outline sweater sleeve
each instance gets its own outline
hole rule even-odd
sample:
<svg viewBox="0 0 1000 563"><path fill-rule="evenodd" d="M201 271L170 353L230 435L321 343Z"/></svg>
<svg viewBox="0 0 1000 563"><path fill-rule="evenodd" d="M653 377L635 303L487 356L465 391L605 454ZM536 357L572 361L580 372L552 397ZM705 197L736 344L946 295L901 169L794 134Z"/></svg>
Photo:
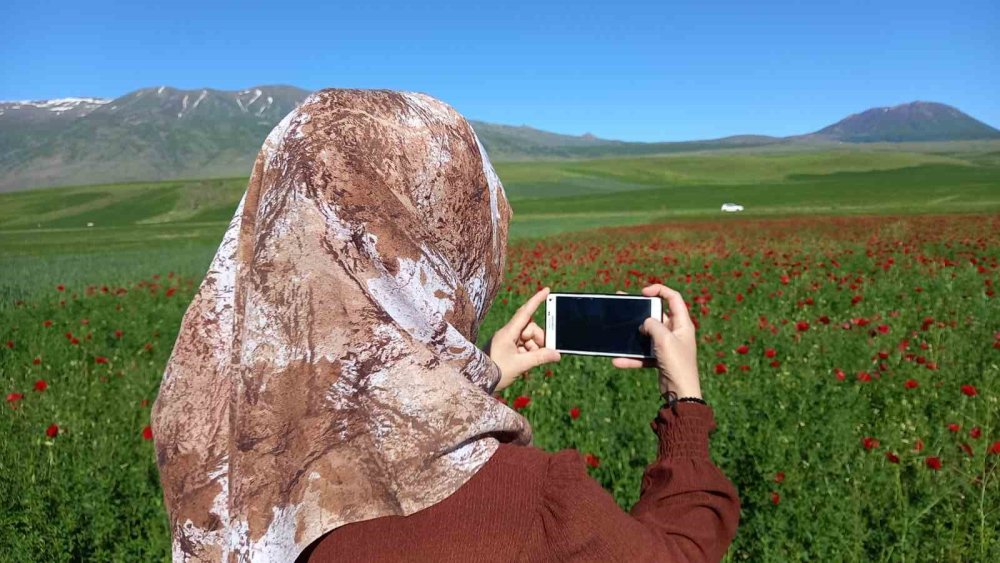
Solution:
<svg viewBox="0 0 1000 563"><path fill-rule="evenodd" d="M543 492L538 526L533 527L534 547L525 559L534 560L599 561L717 561L722 558L735 535L739 517L739 501L736 489L710 459L708 453L708 435L715 427L711 409L703 404L680 403L675 410L662 409L651 425L659 440L659 456L644 472L640 498L629 513L622 511L610 494L588 475L579 453L572 451L561 452L550 459Z"/></svg>

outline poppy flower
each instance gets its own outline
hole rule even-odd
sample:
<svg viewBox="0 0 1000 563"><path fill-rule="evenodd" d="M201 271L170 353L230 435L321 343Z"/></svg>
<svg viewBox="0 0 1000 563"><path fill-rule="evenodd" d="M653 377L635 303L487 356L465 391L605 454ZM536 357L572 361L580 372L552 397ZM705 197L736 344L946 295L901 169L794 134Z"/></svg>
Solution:
<svg viewBox="0 0 1000 563"><path fill-rule="evenodd" d="M988 450L989 455L1000 455L1000 441L996 441L991 444L991 445Z"/></svg>
<svg viewBox="0 0 1000 563"><path fill-rule="evenodd" d="M864 437L862 441L863 446L865 450L869 451L878 447L880 443L876 438L870 437Z"/></svg>
<svg viewBox="0 0 1000 563"><path fill-rule="evenodd" d="M14 405L23 398L23 394L14 392L10 392L6 397L6 401Z"/></svg>
<svg viewBox="0 0 1000 563"><path fill-rule="evenodd" d="M46 320L42 323L43 325L43 326L47 328L52 326L53 322L52 320Z"/></svg>
<svg viewBox="0 0 1000 563"><path fill-rule="evenodd" d="M974 457L973 451L970 445L964 442L959 444L960 449L970 457Z"/></svg>
<svg viewBox="0 0 1000 563"><path fill-rule="evenodd" d="M571 419L575 420L579 418L580 414L580 410L578 407L574 407L569 410L569 415Z"/></svg>
<svg viewBox="0 0 1000 563"><path fill-rule="evenodd" d="M973 397L977 396L978 392L976 387L972 385L967 384L961 386L961 391L965 396Z"/></svg>
<svg viewBox="0 0 1000 563"><path fill-rule="evenodd" d="M882 324L884 325L878 325L877 330L879 334L889 334L891 329L890 329L889 325Z"/></svg>
<svg viewBox="0 0 1000 563"><path fill-rule="evenodd" d="M121 339L123 335L123 331L119 329L120 330L115 330L114 335L116 339Z"/></svg>
<svg viewBox="0 0 1000 563"><path fill-rule="evenodd" d="M726 364L722 363L718 363L717 365L716 363L714 370L716 374L723 374L727 373L728 370Z"/></svg>
<svg viewBox="0 0 1000 563"><path fill-rule="evenodd" d="M780 484L784 482L785 478L785 473L780 471L775 474L774 481L775 483Z"/></svg>
<svg viewBox="0 0 1000 563"><path fill-rule="evenodd" d="M805 321L798 321L796 324L796 328L799 332L803 332L808 330L810 327L809 323Z"/></svg>
<svg viewBox="0 0 1000 563"><path fill-rule="evenodd" d="M738 346L735 351L739 354L741 355L745 355L749 352L749 348L746 344Z"/></svg>
<svg viewBox="0 0 1000 563"><path fill-rule="evenodd" d="M919 387L919 383L914 379L910 378L912 379L908 379L904 384L905 389L915 389Z"/></svg>
<svg viewBox="0 0 1000 563"><path fill-rule="evenodd" d="M65 290L65 286L62 284L60 284L56 286L57 291L62 292Z"/></svg>
<svg viewBox="0 0 1000 563"><path fill-rule="evenodd" d="M857 377L858 381L863 382L870 382L872 379L871 375L867 372L860 372Z"/></svg>
<svg viewBox="0 0 1000 563"><path fill-rule="evenodd" d="M941 459L936 456L931 456L926 458L925 463L928 468L936 471L942 468L942 464Z"/></svg>
<svg viewBox="0 0 1000 563"><path fill-rule="evenodd" d="M961 428L959 424L955 423L949 423L947 427L950 432L957 433Z"/></svg>
<svg viewBox="0 0 1000 563"><path fill-rule="evenodd" d="M48 385L46 381L44 380L37 380L34 385L34 390L38 392L43 392L47 389Z"/></svg>
<svg viewBox="0 0 1000 563"><path fill-rule="evenodd" d="M106 357L100 356L95 356L94 360L96 364L108 364L108 360Z"/></svg>
<svg viewBox="0 0 1000 563"><path fill-rule="evenodd" d="M153 436L153 434L150 426L146 425L143 429L142 432L142 436L144 440L152 440Z"/></svg>
<svg viewBox="0 0 1000 563"><path fill-rule="evenodd" d="M521 410L525 408L530 404L531 400L529 397L521 395L514 399L513 403L513 407L517 410Z"/></svg>
<svg viewBox="0 0 1000 563"><path fill-rule="evenodd" d="M777 353L776 350L772 348L769 348L765 350L765 357L768 358L775 358Z"/></svg>
<svg viewBox="0 0 1000 563"><path fill-rule="evenodd" d="M844 381L846 378L846 374L843 370L839 369L835 369L835 375L838 381Z"/></svg>
<svg viewBox="0 0 1000 563"><path fill-rule="evenodd" d="M32 361L32 364L35 365L39 365L41 364L41 360L40 356L36 356Z"/></svg>
<svg viewBox="0 0 1000 563"><path fill-rule="evenodd" d="M598 468L600 464L600 459L596 456L588 452L585 456L585 461L588 466L592 468Z"/></svg>
<svg viewBox="0 0 1000 563"><path fill-rule="evenodd" d="M7 348L12 349L15 347L15 344L13 340L8 340L6 343Z"/></svg>
<svg viewBox="0 0 1000 563"><path fill-rule="evenodd" d="M978 426L972 428L969 432L969 436L974 439L979 439L981 436L982 431L980 427Z"/></svg>
<svg viewBox="0 0 1000 563"><path fill-rule="evenodd" d="M771 500L772 504L776 506L779 505L781 498L780 500L780 495L777 491L772 491L771 494Z"/></svg>
<svg viewBox="0 0 1000 563"><path fill-rule="evenodd" d="M55 438L59 433L59 426L56 424L51 424L46 430L46 435L50 438Z"/></svg>
<svg viewBox="0 0 1000 563"><path fill-rule="evenodd" d="M885 456L886 458L890 463L897 464L899 463L900 459L894 452L886 452Z"/></svg>
<svg viewBox="0 0 1000 563"><path fill-rule="evenodd" d="M924 444L923 440L918 438L914 443L913 452L917 453L921 452L924 448Z"/></svg>
<svg viewBox="0 0 1000 563"><path fill-rule="evenodd" d="M165 293L166 297L172 297L176 292L176 288L170 287L172 288L167 289Z"/></svg>

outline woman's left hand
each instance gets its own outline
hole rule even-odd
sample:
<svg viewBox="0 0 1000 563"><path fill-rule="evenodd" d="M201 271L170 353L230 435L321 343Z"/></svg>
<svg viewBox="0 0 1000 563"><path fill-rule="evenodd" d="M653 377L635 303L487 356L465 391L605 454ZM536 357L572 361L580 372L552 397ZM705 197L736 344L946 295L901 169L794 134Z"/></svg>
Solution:
<svg viewBox="0 0 1000 563"><path fill-rule="evenodd" d="M510 386L517 378L530 369L544 364L557 362L561 359L559 352L544 347L544 330L532 320L532 316L550 293L547 287L538 292L516 311L511 320L494 334L485 351L501 370L501 379L494 391L500 391Z"/></svg>

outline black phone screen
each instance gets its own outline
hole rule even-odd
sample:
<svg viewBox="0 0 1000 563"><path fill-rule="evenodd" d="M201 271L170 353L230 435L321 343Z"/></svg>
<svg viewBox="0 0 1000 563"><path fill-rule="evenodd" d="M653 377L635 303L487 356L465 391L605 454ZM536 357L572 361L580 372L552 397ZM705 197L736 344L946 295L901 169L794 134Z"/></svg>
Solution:
<svg viewBox="0 0 1000 563"><path fill-rule="evenodd" d="M556 349L569 352L587 352L604 355L626 354L644 356L651 356L650 339L639 332L639 328L645 320L651 316L651 299L629 299L588 295L574 296L556 295Z"/></svg>

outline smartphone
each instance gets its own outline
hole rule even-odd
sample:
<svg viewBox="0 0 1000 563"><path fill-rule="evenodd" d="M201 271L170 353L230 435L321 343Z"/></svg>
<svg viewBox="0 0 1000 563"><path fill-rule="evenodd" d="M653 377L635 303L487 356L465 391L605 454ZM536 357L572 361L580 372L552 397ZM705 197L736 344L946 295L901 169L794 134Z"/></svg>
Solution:
<svg viewBox="0 0 1000 563"><path fill-rule="evenodd" d="M651 339L639 333L639 328L647 318L661 319L662 305L660 298L629 295L601 294L550 293L546 301L545 346L563 353L584 355L638 358L653 358Z"/></svg>

